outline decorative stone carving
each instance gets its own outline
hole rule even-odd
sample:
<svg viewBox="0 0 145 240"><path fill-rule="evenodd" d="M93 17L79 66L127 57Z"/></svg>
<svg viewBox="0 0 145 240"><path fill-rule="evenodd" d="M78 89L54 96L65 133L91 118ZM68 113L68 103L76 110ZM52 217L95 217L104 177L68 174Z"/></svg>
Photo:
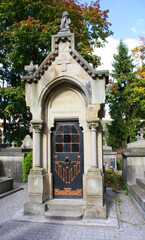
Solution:
<svg viewBox="0 0 145 240"><path fill-rule="evenodd" d="M40 133L44 124L45 123L41 120L32 120L31 122L32 126L36 133Z"/></svg>
<svg viewBox="0 0 145 240"><path fill-rule="evenodd" d="M28 72L29 75L33 75L33 74L36 70L38 67L38 65L34 65L32 60L31 62L30 60L30 65L27 66L26 65L24 69Z"/></svg>
<svg viewBox="0 0 145 240"><path fill-rule="evenodd" d="M67 30L68 31L62 31L62 30L56 35L52 36L52 45L53 47L51 52L48 56L42 63L39 67L40 68L36 67L39 65L33 65L33 62L31 61L29 66L25 66L25 70L29 71L29 75L25 76L22 77L22 82L27 82L31 84L32 82L37 83L45 73L52 64L56 57L57 56L59 55L59 46L60 42L68 42L69 44L69 50L70 56L72 56L88 74L94 79L98 78L101 79L105 78L107 83L108 81L108 71L103 71L101 70L95 71L87 61L78 53L76 49L75 42L74 34ZM35 70L38 68L38 69L36 72Z"/></svg>
<svg viewBox="0 0 145 240"><path fill-rule="evenodd" d="M32 139L30 135L26 135L23 141L22 140L22 144L21 147L24 148L31 148L29 149L33 148L33 143Z"/></svg>
<svg viewBox="0 0 145 240"><path fill-rule="evenodd" d="M140 140L144 140L144 134L145 132L143 128L140 128L140 131L137 132L138 136L137 134L137 139Z"/></svg>
<svg viewBox="0 0 145 240"><path fill-rule="evenodd" d="M66 59L65 55L62 59L58 59L56 63L58 65L62 65L62 70L60 71L65 72L67 71L67 64L70 64L71 63L70 59Z"/></svg>
<svg viewBox="0 0 145 240"><path fill-rule="evenodd" d="M64 11L62 15L61 23L60 28L61 29L59 33L61 33L65 32L66 34L66 32L70 33L70 27L71 21L69 17L69 13L66 11Z"/></svg>
<svg viewBox="0 0 145 240"><path fill-rule="evenodd" d="M99 125L99 121L95 121L97 122L88 122L88 125L91 132L96 132Z"/></svg>
<svg viewBox="0 0 145 240"><path fill-rule="evenodd" d="M12 141L11 146L11 148L15 148L15 141Z"/></svg>

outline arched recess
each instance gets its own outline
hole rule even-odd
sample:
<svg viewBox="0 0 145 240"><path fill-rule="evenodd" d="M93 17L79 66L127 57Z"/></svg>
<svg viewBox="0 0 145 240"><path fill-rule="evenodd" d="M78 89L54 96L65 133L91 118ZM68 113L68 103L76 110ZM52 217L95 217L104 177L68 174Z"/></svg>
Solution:
<svg viewBox="0 0 145 240"><path fill-rule="evenodd" d="M43 91L40 97L39 102L42 110L41 115L41 119L45 121L45 127L43 130L42 144L43 160L43 168L47 169L48 173L51 173L51 129L54 125L55 121L59 120L61 121L78 120L80 125L83 129L87 128L86 117L86 108L90 102L89 95L87 91L83 85L78 81L72 78L64 77L54 79L54 80L48 83L48 84Z"/></svg>
<svg viewBox="0 0 145 240"><path fill-rule="evenodd" d="M49 82L43 90L40 96L39 101L39 105L41 108L41 119L45 120L46 118L45 113L44 115L45 111L44 109L48 107L49 102L52 97L52 95L56 93L58 89L65 88L65 87L69 87L77 91L81 94L84 99L85 103L85 104L87 107L89 103L90 105L90 98L87 90L81 82L71 77L61 76L63 77L56 78Z"/></svg>

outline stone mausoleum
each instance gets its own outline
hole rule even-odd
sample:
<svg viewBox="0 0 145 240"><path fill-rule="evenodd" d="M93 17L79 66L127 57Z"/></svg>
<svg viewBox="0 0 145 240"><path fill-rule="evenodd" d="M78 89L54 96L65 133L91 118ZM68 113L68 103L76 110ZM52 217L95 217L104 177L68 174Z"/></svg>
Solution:
<svg viewBox="0 0 145 240"><path fill-rule="evenodd" d="M105 86L108 79L108 71L95 71L77 51L74 34L70 32L70 20L67 12L64 12L60 32L56 35L52 35L52 49L50 53L39 67L31 62L30 65L25 67L29 74L21 79L25 82L26 90L26 102L29 107L32 114L33 140L33 167L30 173L28 183L28 199L24 207L24 214L37 214L44 215L49 218L53 217L62 218L67 216L67 212L75 218L80 218L84 217L89 218L106 218L106 206L104 200L104 182L103 163L102 140L102 134L103 128L101 120L105 101ZM67 21L64 21L65 17Z"/></svg>

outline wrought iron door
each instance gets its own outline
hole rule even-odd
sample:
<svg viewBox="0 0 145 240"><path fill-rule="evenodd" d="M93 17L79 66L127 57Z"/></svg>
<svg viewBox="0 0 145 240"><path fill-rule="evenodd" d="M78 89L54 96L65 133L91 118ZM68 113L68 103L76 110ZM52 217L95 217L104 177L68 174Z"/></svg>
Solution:
<svg viewBox="0 0 145 240"><path fill-rule="evenodd" d="M81 128L79 127L79 123L76 121L72 122L56 122L55 127L52 132L52 163L53 177L54 197L57 198L81 198L83 195L82 190L83 178L82 180L83 174L83 167L84 169L83 162L83 136Z"/></svg>

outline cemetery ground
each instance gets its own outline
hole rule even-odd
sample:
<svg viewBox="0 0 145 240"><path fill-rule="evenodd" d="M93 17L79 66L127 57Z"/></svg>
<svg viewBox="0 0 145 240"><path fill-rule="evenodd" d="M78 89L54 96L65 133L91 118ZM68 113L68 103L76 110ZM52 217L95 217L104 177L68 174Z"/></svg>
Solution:
<svg viewBox="0 0 145 240"><path fill-rule="evenodd" d="M50 239L65 240L72 239L79 240L87 239L90 240L96 240L94 239L103 240L101 239L110 240L120 239L122 240L135 239L141 240L145 239L145 222L142 216L139 212L135 206L131 201L125 191L117 190L113 192L116 204L116 208L118 223L118 227L104 226L81 226L54 224L42 223L35 221L17 221L13 220L14 215L21 209L23 208L23 205L27 198L27 184L21 184L17 186L23 187L24 189L8 196L4 198L0 199L0 240L35 240L44 239L52 240Z"/></svg>

